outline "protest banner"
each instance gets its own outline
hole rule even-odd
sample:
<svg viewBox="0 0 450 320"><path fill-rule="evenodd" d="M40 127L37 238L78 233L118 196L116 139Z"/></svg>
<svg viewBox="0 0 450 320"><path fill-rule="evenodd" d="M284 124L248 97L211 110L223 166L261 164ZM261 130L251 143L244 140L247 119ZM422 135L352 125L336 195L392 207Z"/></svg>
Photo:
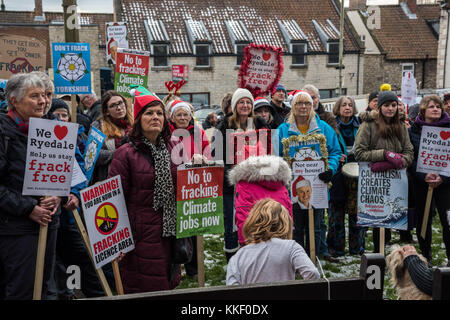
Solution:
<svg viewBox="0 0 450 320"><path fill-rule="evenodd" d="M90 47L89 43L52 43L53 70L54 76L55 94L88 94L92 92L90 54Z"/></svg>
<svg viewBox="0 0 450 320"><path fill-rule="evenodd" d="M408 180L406 174L406 169L396 170L394 169L382 172L373 172L367 162L359 162L359 169L358 198L358 215L357 222L358 226L363 227L390 228L401 230L407 230L408 226ZM380 237L380 248L384 253L384 237Z"/></svg>
<svg viewBox="0 0 450 320"><path fill-rule="evenodd" d="M46 62L47 44L32 37L27 37L25 36L0 33L0 78L8 79L13 75L19 73L28 73L34 71L45 71L46 67Z"/></svg>
<svg viewBox="0 0 450 320"><path fill-rule="evenodd" d="M97 129L93 125L90 130L88 139L86 145L86 150L84 156L83 155L84 161L84 169L85 175L87 180L90 181L95 167L95 164L97 160L106 137L106 135Z"/></svg>
<svg viewBox="0 0 450 320"><path fill-rule="evenodd" d="M75 154L78 126L77 124L34 118L30 118L27 151L25 176L22 194L26 195L49 196L68 196L70 192Z"/></svg>
<svg viewBox="0 0 450 320"><path fill-rule="evenodd" d="M100 183L85 189L80 192L83 211L90 242L90 246L93 256L96 269L100 268L106 264L118 258L121 252L125 253L134 249L134 242L129 221L121 183L120 176L115 176Z"/></svg>
<svg viewBox="0 0 450 320"><path fill-rule="evenodd" d="M175 84L176 83L183 80L187 80L188 78L188 65L172 65L172 80Z"/></svg>
<svg viewBox="0 0 450 320"><path fill-rule="evenodd" d="M424 173L434 173L445 176L450 176L450 128L444 128L427 126L423 126L422 129L420 144L418 155L416 171ZM424 212L424 218L422 223L422 227L420 235L424 240L426 235L426 229L428 222L433 190L433 189L430 185L428 188Z"/></svg>
<svg viewBox="0 0 450 320"><path fill-rule="evenodd" d="M107 55L106 61L116 65L117 53L118 48L123 48L128 49L129 47L127 28L127 22L106 22L106 57Z"/></svg>
<svg viewBox="0 0 450 320"><path fill-rule="evenodd" d="M205 282L204 265L203 240L203 234L219 234L224 233L223 206L223 183L224 169L222 163L213 163L209 165L182 164L178 167L177 176L177 226L176 237L181 238L193 236L197 235L197 251L198 281L199 287L203 287Z"/></svg>
<svg viewBox="0 0 450 320"><path fill-rule="evenodd" d="M238 87L248 89L254 97L260 96L264 96L274 91L281 77L283 71L282 48L277 48L267 45L259 45L251 43L244 48L244 57L239 70L238 77Z"/></svg>
<svg viewBox="0 0 450 320"><path fill-rule="evenodd" d="M293 176L291 188L291 194L293 205L298 204L299 208L308 210L310 249L310 257L314 264L316 262L315 251L314 224L314 209L324 208L328 208L328 184L323 183L318 177L318 174L329 169L328 158L328 153L325 135L317 133L313 133L306 135L296 135L282 139L283 157L286 162L291 165Z"/></svg>
<svg viewBox="0 0 450 320"><path fill-rule="evenodd" d="M136 85L146 87L148 83L149 65L149 61L150 53L146 51L142 51L119 48L117 53L116 70L115 75L114 90L120 93L127 98L131 98L130 91L131 90L130 85Z"/></svg>
<svg viewBox="0 0 450 320"><path fill-rule="evenodd" d="M412 72L406 72L402 78L401 91L401 96L402 102L406 105L412 105L416 103L417 91L417 85L416 80L412 74L410 73Z"/></svg>

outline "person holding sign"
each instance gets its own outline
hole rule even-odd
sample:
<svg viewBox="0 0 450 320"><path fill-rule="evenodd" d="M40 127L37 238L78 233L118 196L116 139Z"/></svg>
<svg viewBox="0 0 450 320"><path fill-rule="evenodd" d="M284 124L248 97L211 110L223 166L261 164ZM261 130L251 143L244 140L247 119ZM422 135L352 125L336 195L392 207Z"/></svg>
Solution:
<svg viewBox="0 0 450 320"><path fill-rule="evenodd" d="M129 136L130 142L123 145L115 151L109 171L108 177L120 176L135 245L135 249L125 255L120 264L120 270L125 294L173 289L179 284L181 277L181 270L179 265L174 265L171 260L171 241L176 234L176 226L177 210L176 203L177 167L170 157L173 147L170 130L163 103L158 97L151 95L135 96L134 111L134 123Z"/></svg>
<svg viewBox="0 0 450 320"><path fill-rule="evenodd" d="M45 93L46 86L36 74L21 74L13 75L9 80L6 87L6 93L9 110L7 114L0 115L0 238L0 268L3 288L0 288L0 299L11 300L31 300L33 297L38 241L39 225L48 226L42 293L44 299L53 266L53 260L55 253L56 236L59 223L59 213L57 212L61 199L57 197L40 198L35 196L23 196L22 193L26 166L27 146L29 121L31 117L41 118L44 114L46 104Z"/></svg>
<svg viewBox="0 0 450 320"><path fill-rule="evenodd" d="M431 153L419 160L419 152L421 141L422 130L424 126L444 128L450 128L450 117L444 110L442 100L436 95L431 95L423 98L420 104L419 114L409 130L410 138L414 148L414 160L412 165L409 169L413 181L412 186L412 191L415 201L415 211L417 215L416 230L420 248L422 255L431 263L432 258L431 253L431 246L432 234L431 230L432 214L428 220L425 239L420 235L424 218L424 212L427 195L427 190L429 185L433 190L432 195L437 209L443 230L442 235L446 250L447 258L450 259L450 236L449 223L447 219L447 212L450 208L450 177L431 172L429 173L423 173L416 170L418 161L423 161L433 159L436 163L436 167L442 167L449 164L448 153L443 162L436 161L437 156L433 157Z"/></svg>
<svg viewBox="0 0 450 320"><path fill-rule="evenodd" d="M228 178L229 172L238 160L236 154L239 152L244 153L250 146L240 141L230 133L235 131L255 133L255 129L262 129L256 126L253 110L254 98L248 89L238 88L233 94L231 102L232 113L227 114L218 124L216 134L220 134L221 138L214 137L212 141L222 141L222 145L223 151L222 156L225 161L224 174L223 194L225 235L225 246L224 250L228 262L232 255L234 255L239 248L237 234L234 230L234 192L233 187L230 183ZM262 125L267 129L271 128L262 120L266 124Z"/></svg>
<svg viewBox="0 0 450 320"><path fill-rule="evenodd" d="M127 101L120 93L110 90L103 94L101 99L102 113L99 119L93 122L92 126L106 135L105 140L99 154L95 167L91 184L105 180L108 176L108 172L115 150L121 146L123 138L128 134L133 124L133 118L131 109L128 105Z"/></svg>
<svg viewBox="0 0 450 320"><path fill-rule="evenodd" d="M313 108L313 99L310 94L305 91L298 90L290 93L292 97L292 110L286 122L278 127L279 145L279 154L285 158L289 157L293 160L291 155L284 154L283 145L283 140L288 142L291 137L299 136L304 138L311 137L315 135L326 138L321 154L328 163L329 168L318 174L318 178L325 183L329 183L339 167L339 160L342 155L336 133L331 126L319 118ZM314 231L315 247L319 255L321 255L327 260L331 262L337 262L338 260L332 257L329 253L325 237L321 238L321 230L320 223L323 219L324 209L313 209L314 221ZM294 229L294 239L302 245L304 244L305 230L307 235L309 234L308 223L308 210L301 208L299 203L293 204ZM309 242L309 237L307 236L307 245ZM295 190L298 190L295 184ZM328 155L326 158L325 151Z"/></svg>
<svg viewBox="0 0 450 320"><path fill-rule="evenodd" d="M379 111L373 110L369 112L363 112L360 116L362 123L356 137L355 144L355 157L358 162L371 162L370 167L373 172L378 172L387 171L391 169L400 169L408 167L413 162L413 147L410 141L408 132L405 126L404 117L406 116L398 110L398 97L393 91L381 91L378 96L378 105ZM374 242L374 252L380 252L380 237L379 228L374 228L373 236ZM389 239L390 233L386 232L386 235Z"/></svg>
<svg viewBox="0 0 450 320"><path fill-rule="evenodd" d="M294 280L296 273L300 275L306 280L319 278L319 272L307 255L303 247L296 242L292 240L292 220L287 209L282 205L274 200L269 198L265 198L255 203L243 227L243 233L246 239L246 246L240 249L235 256L232 257L227 267L226 281L226 285L245 285L255 283L267 283Z"/></svg>

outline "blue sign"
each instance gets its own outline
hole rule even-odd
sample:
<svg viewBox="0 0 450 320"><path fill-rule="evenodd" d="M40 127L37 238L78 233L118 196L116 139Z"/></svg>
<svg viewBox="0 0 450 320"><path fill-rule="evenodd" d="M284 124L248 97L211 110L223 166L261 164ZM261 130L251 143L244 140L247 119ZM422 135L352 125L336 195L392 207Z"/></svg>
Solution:
<svg viewBox="0 0 450 320"><path fill-rule="evenodd" d="M94 127L92 125L90 132L88 140L86 146L86 151L83 157L84 159L84 166L83 170L88 181L90 181L95 167L95 164L99 155L101 149L106 137L106 135Z"/></svg>
<svg viewBox="0 0 450 320"><path fill-rule="evenodd" d="M55 94L87 94L91 93L91 74L90 51L90 47L89 43L52 43L53 68L54 74Z"/></svg>

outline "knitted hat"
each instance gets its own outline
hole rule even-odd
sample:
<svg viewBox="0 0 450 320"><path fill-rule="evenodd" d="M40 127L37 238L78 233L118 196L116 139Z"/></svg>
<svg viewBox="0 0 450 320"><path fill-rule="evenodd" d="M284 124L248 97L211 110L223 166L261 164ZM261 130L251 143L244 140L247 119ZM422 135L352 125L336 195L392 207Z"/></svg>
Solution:
<svg viewBox="0 0 450 320"><path fill-rule="evenodd" d="M69 118L69 119L71 118L71 114L70 109L66 102L64 100L56 98L57 99L52 99L51 108L50 106L49 113L53 113L55 110L60 109L64 109L68 112Z"/></svg>
<svg viewBox="0 0 450 320"><path fill-rule="evenodd" d="M169 112L171 117L175 112L176 110L180 109L180 108L185 110L192 115L190 106L185 102L180 100L174 100L170 103Z"/></svg>
<svg viewBox="0 0 450 320"><path fill-rule="evenodd" d="M380 91L391 91L391 85L387 83L385 83L380 86Z"/></svg>
<svg viewBox="0 0 450 320"><path fill-rule="evenodd" d="M239 100L243 98L249 98L251 101L253 106L254 104L254 99L252 95L249 90L242 88L238 88L234 93L232 97L231 104L233 112L237 111L236 110L236 106Z"/></svg>
<svg viewBox="0 0 450 320"><path fill-rule="evenodd" d="M275 89L272 94L272 96L274 92L275 93L278 91L282 91L286 94L284 95L287 96L287 92L284 86L279 83L278 83Z"/></svg>
<svg viewBox="0 0 450 320"><path fill-rule="evenodd" d="M302 176L298 176L294 181L292 187L292 189L293 197L297 197L297 191L295 191L299 188L307 186L311 187L311 185L310 181L306 179Z"/></svg>
<svg viewBox="0 0 450 320"><path fill-rule="evenodd" d="M373 99L377 98L379 93L378 91L373 91L375 92L371 92L369 96L368 100L369 104Z"/></svg>
<svg viewBox="0 0 450 320"><path fill-rule="evenodd" d="M312 104L313 104L313 100L311 96L308 92L301 90L293 90L295 91L291 91L288 96L288 100L291 106L293 106L294 102L298 96L302 95L307 98L308 101Z"/></svg>
<svg viewBox="0 0 450 320"><path fill-rule="evenodd" d="M260 108L264 107L268 107L270 110L272 106L270 104L268 100L262 97L256 97L254 101L254 111L255 111Z"/></svg>
<svg viewBox="0 0 450 320"><path fill-rule="evenodd" d="M158 101L162 104L161 100L157 97L152 95L143 95L141 96L137 96L135 97L134 106L134 117L135 121L136 119L139 114L143 109L143 108L149 104L154 101Z"/></svg>
<svg viewBox="0 0 450 320"><path fill-rule="evenodd" d="M390 91L383 91L379 93L378 98L378 107L380 108L384 103L392 101L396 101L398 104L398 98L396 94L394 92Z"/></svg>

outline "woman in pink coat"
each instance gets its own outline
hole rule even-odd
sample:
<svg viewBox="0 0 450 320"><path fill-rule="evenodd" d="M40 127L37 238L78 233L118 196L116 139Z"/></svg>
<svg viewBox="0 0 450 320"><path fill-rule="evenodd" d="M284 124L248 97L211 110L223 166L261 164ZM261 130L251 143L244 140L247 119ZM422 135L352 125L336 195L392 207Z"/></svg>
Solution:
<svg viewBox="0 0 450 320"><path fill-rule="evenodd" d="M229 173L229 180L231 185L235 185L235 224L238 230L238 239L241 246L245 245L245 237L243 236L242 229L252 207L259 200L265 198L270 198L282 204L288 210L292 219L292 205L289 193L287 187L290 183L292 174L289 166L281 157L269 155L267 156L253 156L235 166Z"/></svg>

